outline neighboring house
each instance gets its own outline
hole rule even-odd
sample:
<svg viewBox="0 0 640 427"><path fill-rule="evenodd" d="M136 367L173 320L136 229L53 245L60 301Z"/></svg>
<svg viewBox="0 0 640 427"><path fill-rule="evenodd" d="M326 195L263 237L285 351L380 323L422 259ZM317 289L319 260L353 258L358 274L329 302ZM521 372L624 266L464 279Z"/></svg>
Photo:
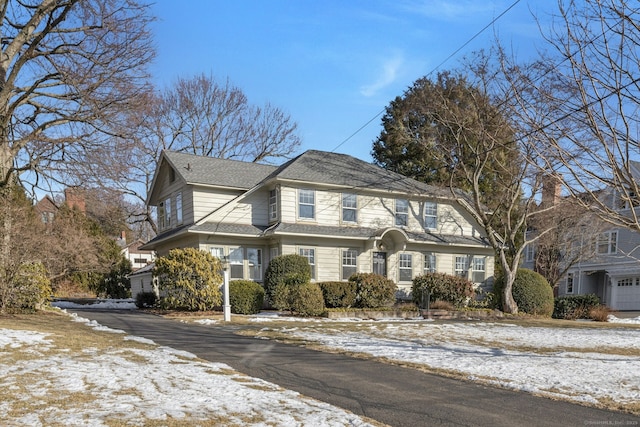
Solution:
<svg viewBox="0 0 640 427"><path fill-rule="evenodd" d="M36 203L34 207L35 211L40 218L44 224L50 225L53 221L59 209L59 208L51 197L46 195Z"/></svg>
<svg viewBox="0 0 640 427"><path fill-rule="evenodd" d="M401 297L409 295L413 276L435 271L467 277L478 285L491 286L494 269L494 251L484 238L484 232L471 215L469 206L458 203L447 189L424 184L347 155L310 150L279 167L172 152L163 152L158 163L146 203L157 208L158 235L141 247L163 256L172 248L194 247L228 259L231 279L250 279L261 283L269 261L281 254L300 254L309 260L314 281L345 281L355 272L372 272L381 274L396 282L401 290Z"/></svg>
<svg viewBox="0 0 640 427"><path fill-rule="evenodd" d="M630 229L607 225L596 218L588 219L591 214L585 213L585 219L578 224L573 232L573 247L569 249L570 253L559 254L565 263L566 272L562 277L558 290L558 296L596 294L602 303L615 310L640 310L640 233ZM623 212L632 213L632 209L638 210L622 202L612 191L602 191L602 196L610 200L611 205ZM536 245L532 244L525 247L523 267L532 269L536 258ZM565 261L577 253L579 255L570 267Z"/></svg>
<svg viewBox="0 0 640 427"><path fill-rule="evenodd" d="M132 269L134 272L152 263L155 259L155 253L151 250L144 250L140 248L144 243L140 238L128 244L126 242L125 232L123 232L121 238L117 240L122 249L121 251L123 256L131 262Z"/></svg>

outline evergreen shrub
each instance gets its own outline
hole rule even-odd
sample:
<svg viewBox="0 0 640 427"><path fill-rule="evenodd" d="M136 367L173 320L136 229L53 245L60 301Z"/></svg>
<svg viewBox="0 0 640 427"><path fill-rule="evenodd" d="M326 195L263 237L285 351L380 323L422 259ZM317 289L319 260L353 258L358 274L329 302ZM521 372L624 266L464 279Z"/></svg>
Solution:
<svg viewBox="0 0 640 427"><path fill-rule="evenodd" d="M253 281L247 280L234 280L229 283L229 299L232 313L249 315L259 313L263 306L265 292L263 287L259 284Z"/></svg>
<svg viewBox="0 0 640 427"><path fill-rule="evenodd" d="M135 304L137 308L141 309L146 308L150 308L155 306L157 302L157 296L155 292L149 291L141 292L136 295Z"/></svg>
<svg viewBox="0 0 640 427"><path fill-rule="evenodd" d="M264 282L265 296L268 302L275 307L286 305L286 299L284 295L276 295L285 291L286 286L293 286L310 282L311 278L311 268L306 258L296 254L288 254L276 257L269 262L265 275Z"/></svg>
<svg viewBox="0 0 640 427"><path fill-rule="evenodd" d="M585 295L574 295L555 298L554 305L553 318L562 319L572 320L582 318L588 318L590 310L600 305L600 299L594 294L589 294Z"/></svg>
<svg viewBox="0 0 640 427"><path fill-rule="evenodd" d="M516 273L516 277L512 289L512 294L520 312L547 317L551 317L554 310L554 300L553 291L547 280L540 274L528 269L519 269ZM495 294L497 306L502 308L502 297L504 285L504 278L500 276L495 280L493 293Z"/></svg>
<svg viewBox="0 0 640 427"><path fill-rule="evenodd" d="M45 305L49 304L52 294L52 290L45 266L39 262L21 264L13 280L7 302L2 302L7 311L29 311L39 309Z"/></svg>
<svg viewBox="0 0 640 427"><path fill-rule="evenodd" d="M322 291L325 306L328 308L345 308L354 307L356 300L356 286L355 282L349 282L328 281L318 283Z"/></svg>
<svg viewBox="0 0 640 427"><path fill-rule="evenodd" d="M155 263L154 274L159 280L159 289L162 296L160 302L161 308L194 311L212 310L221 305L221 294L220 287L223 281L222 272L222 265L218 259L207 252L192 248L172 249L167 256L158 258Z"/></svg>
<svg viewBox="0 0 640 427"><path fill-rule="evenodd" d="M412 282L412 301L421 307L426 301L426 295L428 294L430 303L437 301L444 301L449 303L458 308L466 306L467 302L474 297L474 287L472 282L462 277L450 275L442 273L428 273L415 277Z"/></svg>
<svg viewBox="0 0 640 427"><path fill-rule="evenodd" d="M356 288L356 307L361 308L379 308L392 306L395 302L395 296L397 289L396 284L391 280L381 275L373 273L355 273L348 280L354 283Z"/></svg>
<svg viewBox="0 0 640 427"><path fill-rule="evenodd" d="M293 313L304 316L319 316L325 311L324 300L322 291L317 283L311 283L309 282L289 287L290 308Z"/></svg>

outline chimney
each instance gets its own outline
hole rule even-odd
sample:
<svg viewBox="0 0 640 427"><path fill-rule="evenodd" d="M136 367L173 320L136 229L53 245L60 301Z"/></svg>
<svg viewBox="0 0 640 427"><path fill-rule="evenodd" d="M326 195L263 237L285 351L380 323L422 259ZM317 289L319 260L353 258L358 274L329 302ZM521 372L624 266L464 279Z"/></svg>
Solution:
<svg viewBox="0 0 640 427"><path fill-rule="evenodd" d="M542 192L542 196L541 205L544 207L554 206L558 204L561 198L562 185L559 177L554 174L546 175L543 179Z"/></svg>
<svg viewBox="0 0 640 427"><path fill-rule="evenodd" d="M77 208L81 213L86 214L86 203L81 191L77 189L73 188L66 188L65 191L65 200L69 208L72 209Z"/></svg>

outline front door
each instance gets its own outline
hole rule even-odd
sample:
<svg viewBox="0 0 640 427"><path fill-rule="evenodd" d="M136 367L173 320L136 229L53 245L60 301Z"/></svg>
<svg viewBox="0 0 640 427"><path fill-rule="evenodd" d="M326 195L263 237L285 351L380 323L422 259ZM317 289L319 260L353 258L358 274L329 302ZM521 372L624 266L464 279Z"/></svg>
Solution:
<svg viewBox="0 0 640 427"><path fill-rule="evenodd" d="M387 256L386 252L373 252L373 273L381 275L385 277L387 276L387 271L386 262Z"/></svg>

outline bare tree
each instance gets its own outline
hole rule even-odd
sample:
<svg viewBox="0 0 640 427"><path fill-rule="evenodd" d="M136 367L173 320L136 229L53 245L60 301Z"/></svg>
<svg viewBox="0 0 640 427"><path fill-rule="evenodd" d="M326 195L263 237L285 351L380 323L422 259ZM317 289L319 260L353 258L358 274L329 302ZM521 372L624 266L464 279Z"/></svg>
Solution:
<svg viewBox="0 0 640 427"><path fill-rule="evenodd" d="M94 150L104 150L106 145L120 140L104 137L111 134L123 118L123 114L146 88L146 65L154 55L148 25L150 21L148 7L133 0L5 0L0 3L0 19L2 27L2 56L0 63L0 187L7 186L13 174L20 174L23 181L28 181L33 185L39 185L48 180L63 181L68 177L69 168L80 167L94 159ZM109 150L118 148L110 145Z"/></svg>
<svg viewBox="0 0 640 427"><path fill-rule="evenodd" d="M145 205L147 190L150 186L156 164L162 150L173 150L197 155L265 163L270 163L290 156L299 148L301 141L297 131L297 125L288 114L270 104L260 107L250 104L245 94L227 81L222 85L209 76L200 75L190 78L180 78L165 91L147 95L129 117L129 126L137 129L127 153L106 153L96 165L102 172L96 171L96 176L109 176L108 181L137 202L136 218L148 221L156 232L156 225L149 207Z"/></svg>
<svg viewBox="0 0 640 427"><path fill-rule="evenodd" d="M580 2L560 0L558 16L552 31L546 35L552 54L545 60L554 67L542 78L529 81L537 99L543 101L540 105L523 96L520 111L520 119L528 122L537 139L543 143L534 148L536 164L542 169L554 171L562 177L564 185L576 204L607 222L619 226L640 230L637 207L640 203L640 139L640 117L637 112L640 104L640 11L636 1L618 0L587 0Z"/></svg>

